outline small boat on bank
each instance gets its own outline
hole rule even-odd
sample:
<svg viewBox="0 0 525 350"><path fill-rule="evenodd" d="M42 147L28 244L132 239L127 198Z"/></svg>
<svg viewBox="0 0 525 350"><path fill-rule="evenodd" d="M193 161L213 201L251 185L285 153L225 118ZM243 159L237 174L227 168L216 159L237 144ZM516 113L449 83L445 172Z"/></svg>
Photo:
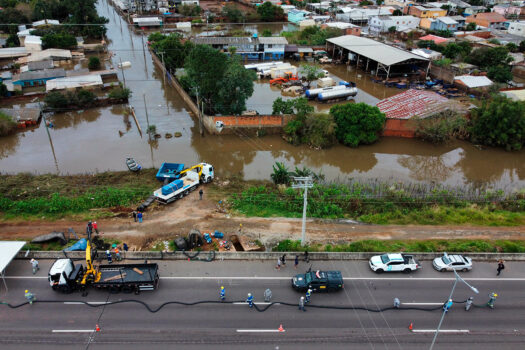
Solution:
<svg viewBox="0 0 525 350"><path fill-rule="evenodd" d="M129 170L133 172L137 172L141 170L142 169L141 165L140 165L136 162L134 158L132 158L128 157L127 159L126 157L126 164Z"/></svg>

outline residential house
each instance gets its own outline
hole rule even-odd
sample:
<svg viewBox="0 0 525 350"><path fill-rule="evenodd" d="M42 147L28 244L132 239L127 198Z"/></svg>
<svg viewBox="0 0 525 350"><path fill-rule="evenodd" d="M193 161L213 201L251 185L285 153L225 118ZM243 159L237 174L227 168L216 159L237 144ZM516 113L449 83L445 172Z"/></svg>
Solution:
<svg viewBox="0 0 525 350"><path fill-rule="evenodd" d="M377 16L390 16L392 13L389 7L381 7L377 9L350 8L349 8L342 8L343 13L337 13L335 18L339 21L350 23L363 26L368 24L370 18Z"/></svg>
<svg viewBox="0 0 525 350"><path fill-rule="evenodd" d="M510 24L508 30L507 30L509 34L517 35L520 36L525 37L525 22L521 22L517 21L519 22L510 22Z"/></svg>
<svg viewBox="0 0 525 350"><path fill-rule="evenodd" d="M384 5L391 6L396 6L403 7L407 5L416 3L416 1L414 0L385 0L384 3Z"/></svg>
<svg viewBox="0 0 525 350"><path fill-rule="evenodd" d="M28 35L29 36L25 36L24 43L24 48L25 46L28 51L41 51L42 49L42 41L40 36Z"/></svg>
<svg viewBox="0 0 525 350"><path fill-rule="evenodd" d="M288 14L291 10L295 10L296 8L295 6L291 5L282 5L280 6L283 10L284 14Z"/></svg>
<svg viewBox="0 0 525 350"><path fill-rule="evenodd" d="M54 79L66 76L66 71L62 68L54 68L52 69L48 69L33 71L22 72L19 74L13 77L13 84L25 87L41 86L45 85L48 80Z"/></svg>
<svg viewBox="0 0 525 350"><path fill-rule="evenodd" d="M486 27L492 29L497 29L506 30L506 19L502 15L492 12L487 13L480 13L473 15L469 16L466 21L468 23L475 23L480 26Z"/></svg>
<svg viewBox="0 0 525 350"><path fill-rule="evenodd" d="M60 25L60 22L57 20L49 19L46 19L38 21L32 23L33 28L45 27L47 26Z"/></svg>
<svg viewBox="0 0 525 350"><path fill-rule="evenodd" d="M482 13L486 11L486 7L484 6L471 6L467 8L466 8L463 13L464 16L470 16L475 14Z"/></svg>
<svg viewBox="0 0 525 350"><path fill-rule="evenodd" d="M139 27L153 27L162 26L162 18L156 17L135 17L137 18L133 18L133 24Z"/></svg>
<svg viewBox="0 0 525 350"><path fill-rule="evenodd" d="M335 28L343 30L346 35L353 35L360 36L361 34L361 27L350 23L340 22L327 22L320 27L323 28Z"/></svg>
<svg viewBox="0 0 525 350"><path fill-rule="evenodd" d="M520 6L509 4L502 4L500 5L495 5L492 9L492 11L501 15L505 17L506 18L515 18L519 17L522 12L522 7Z"/></svg>
<svg viewBox="0 0 525 350"><path fill-rule="evenodd" d="M448 17L456 21L458 24L457 26L459 30L464 29L466 26L466 18L462 16L458 15L454 16L450 16Z"/></svg>
<svg viewBox="0 0 525 350"><path fill-rule="evenodd" d="M303 20L305 19L305 17L310 13L305 11L299 10L290 10L287 17L289 22L297 24Z"/></svg>
<svg viewBox="0 0 525 350"><path fill-rule="evenodd" d="M431 29L433 25L433 24L436 20L432 18L421 18L419 26L420 28L428 30L432 30Z"/></svg>
<svg viewBox="0 0 525 350"><path fill-rule="evenodd" d="M371 18L369 24L369 28L372 33L381 33L388 32L390 27L395 27L397 32L399 30L410 29L414 29L418 27L420 20L421 19L413 16L377 16Z"/></svg>
<svg viewBox="0 0 525 350"><path fill-rule="evenodd" d="M192 6L200 6L200 4L199 0L181 0L181 5Z"/></svg>
<svg viewBox="0 0 525 350"><path fill-rule="evenodd" d="M449 17L437 17L431 26L431 30L444 31L449 30L447 31L454 32L458 30L458 22L457 22Z"/></svg>
<svg viewBox="0 0 525 350"><path fill-rule="evenodd" d="M415 5L409 5L404 7L403 12L408 15L412 15L419 18L432 18L443 17L447 15L447 10L439 8L431 7L426 7L419 5L413 6Z"/></svg>
<svg viewBox="0 0 525 350"><path fill-rule="evenodd" d="M263 58L266 60L276 60L284 58L285 51L285 47L288 43L285 37L260 37L258 39L259 47L259 51L263 51Z"/></svg>
<svg viewBox="0 0 525 350"><path fill-rule="evenodd" d="M430 34L429 35L423 36L419 38L419 40L424 41L433 41L436 45L447 43L449 40L446 38Z"/></svg>
<svg viewBox="0 0 525 350"><path fill-rule="evenodd" d="M416 49L412 49L411 52L415 54L431 60L437 60L442 58L442 53L428 49L423 48L420 48Z"/></svg>

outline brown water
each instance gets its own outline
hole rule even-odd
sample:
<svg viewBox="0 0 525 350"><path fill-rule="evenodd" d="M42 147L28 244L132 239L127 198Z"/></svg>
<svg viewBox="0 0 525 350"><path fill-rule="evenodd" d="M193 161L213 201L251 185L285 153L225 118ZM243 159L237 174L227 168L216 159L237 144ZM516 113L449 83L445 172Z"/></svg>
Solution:
<svg viewBox="0 0 525 350"><path fill-rule="evenodd" d="M218 175L240 174L247 179L269 179L273 162L281 161L290 166L305 166L324 173L327 179L345 181L350 177L364 179L377 178L393 181L439 182L460 186L468 185L479 186L490 184L509 189L525 185L525 151L509 153L499 149L480 150L465 142L454 142L444 146L436 146L416 140L396 138L383 138L376 144L355 149L339 146L320 151L289 145L276 135L260 138L246 137L242 134L200 138L195 122L188 114L180 98L169 86L165 86L147 51L143 52L141 36L132 32L106 2L100 1L98 5L100 14L109 18L108 36L111 41L109 49L116 54L112 59L115 66L121 60L132 62L132 67L124 71L127 86L134 92L130 102L135 108L142 130L146 130L147 124L143 98L145 94L150 125L155 124L162 138L151 143L139 133L132 117L123 115L124 105L76 112L56 114L52 117L55 127L48 132L42 123L38 128L0 139L0 171L4 173L28 172L43 173L79 173L109 170L125 170L124 157L133 156L145 167L158 167L164 161L191 164L205 160L215 165ZM370 104L399 92L371 82L368 77L345 66L326 66L329 72L340 79L356 81L361 90L357 97ZM258 83L256 87L257 98L252 97L247 105L271 109L271 101L280 95L280 91ZM166 139L164 133L182 131L182 137Z"/></svg>

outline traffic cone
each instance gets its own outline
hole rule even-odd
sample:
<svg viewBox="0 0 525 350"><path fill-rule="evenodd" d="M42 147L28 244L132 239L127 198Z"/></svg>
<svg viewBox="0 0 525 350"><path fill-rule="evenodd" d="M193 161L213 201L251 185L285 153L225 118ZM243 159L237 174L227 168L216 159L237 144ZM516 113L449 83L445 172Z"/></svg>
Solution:
<svg viewBox="0 0 525 350"><path fill-rule="evenodd" d="M100 325L96 324L96 330L95 328L96 332L100 332L101 331L99 326Z"/></svg>
<svg viewBox="0 0 525 350"><path fill-rule="evenodd" d="M281 323L278 329L279 332L285 332L284 328L283 327Z"/></svg>
<svg viewBox="0 0 525 350"><path fill-rule="evenodd" d="M413 329L413 323L410 323L409 327L408 328L411 332Z"/></svg>

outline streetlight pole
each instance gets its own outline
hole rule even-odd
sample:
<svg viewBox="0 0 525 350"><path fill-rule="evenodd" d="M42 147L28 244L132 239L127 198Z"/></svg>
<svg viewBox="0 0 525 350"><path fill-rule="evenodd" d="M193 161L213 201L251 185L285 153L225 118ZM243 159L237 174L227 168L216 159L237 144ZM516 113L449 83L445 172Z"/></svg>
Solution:
<svg viewBox="0 0 525 350"><path fill-rule="evenodd" d="M474 287L469 284L457 274L456 270L454 269L453 271L455 275L455 280L449 297L446 301L451 300L458 281L462 282L466 285L473 291L477 294L480 292ZM433 338L430 348L430 350L432 350L436 341L439 332L446 313L447 313L447 311L444 307L443 313Z"/></svg>
<svg viewBox="0 0 525 350"><path fill-rule="evenodd" d="M293 177L294 183L291 188L297 188L304 189L303 198L304 198L303 205L302 229L301 244L303 247L306 242L306 230L305 232L306 225L306 216L307 202L307 198L308 188L313 188L312 177Z"/></svg>

